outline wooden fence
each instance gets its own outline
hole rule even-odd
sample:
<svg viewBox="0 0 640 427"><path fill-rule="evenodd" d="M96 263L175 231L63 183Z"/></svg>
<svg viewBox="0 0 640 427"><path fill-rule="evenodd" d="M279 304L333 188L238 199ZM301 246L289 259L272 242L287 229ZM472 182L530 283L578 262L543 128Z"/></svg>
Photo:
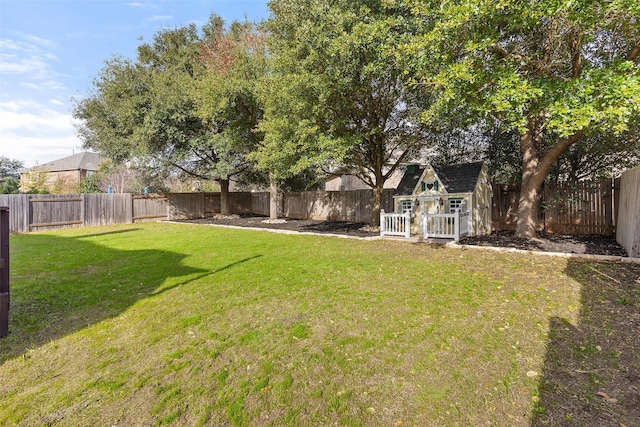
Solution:
<svg viewBox="0 0 640 427"><path fill-rule="evenodd" d="M371 190L356 190L343 192L333 191L315 191L280 194L278 202L278 216L286 218L345 221L356 222L369 222L371 215L371 209L373 194ZM220 212L220 193L171 193L167 195L169 200L169 218L174 219L189 219L202 218ZM269 216L269 192L232 192L230 196L230 211L234 214L247 214ZM382 208L388 211L394 211L393 198L393 190L383 190Z"/></svg>
<svg viewBox="0 0 640 427"><path fill-rule="evenodd" d="M620 194L618 206L618 220L616 234L616 239L626 250L630 257L640 258L640 166L623 173L620 182Z"/></svg>
<svg viewBox="0 0 640 427"><path fill-rule="evenodd" d="M616 223L616 198L620 188L619 180L606 179L599 182L582 182L565 186L558 186L554 184L545 184L540 195L537 214L537 230L560 234L590 234L613 235ZM493 184L492 216L492 226L495 231L512 231L516 229L518 203L520 191L520 185L513 185Z"/></svg>
<svg viewBox="0 0 640 427"><path fill-rule="evenodd" d="M168 198L163 195L135 195L127 193L123 194L85 194L63 195L0 195L0 206L8 206L10 213L10 227L11 233L47 230L72 227L121 224L168 218Z"/></svg>
<svg viewBox="0 0 640 427"><path fill-rule="evenodd" d="M10 232L22 232L94 225L108 225L153 220L203 218L220 212L220 193L170 193L163 195L102 194L68 195L0 195L0 206L9 206L11 213ZM566 234L614 234L616 213L615 200L620 189L620 181L604 180L597 183L581 183L568 187L545 185L540 197L537 228L548 232ZM366 222L370 220L373 194L371 190L349 191L318 191L280 194L278 202L278 216L286 218ZM495 231L513 231L516 227L519 186L493 184L492 225ZM230 196L230 209L233 214L269 215L269 192L232 192ZM394 212L393 190L388 189L383 191L382 208L387 212Z"/></svg>

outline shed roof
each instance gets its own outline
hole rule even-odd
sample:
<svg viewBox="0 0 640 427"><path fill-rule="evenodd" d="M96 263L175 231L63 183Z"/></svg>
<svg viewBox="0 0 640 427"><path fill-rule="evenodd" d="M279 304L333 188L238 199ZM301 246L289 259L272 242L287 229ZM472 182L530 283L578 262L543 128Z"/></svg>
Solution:
<svg viewBox="0 0 640 427"><path fill-rule="evenodd" d="M478 162L450 165L442 167L431 167L448 193L469 193L474 191L483 166L483 161ZM425 170L429 166L419 166L421 167L408 168L401 180L394 193L395 196L399 196L412 195Z"/></svg>
<svg viewBox="0 0 640 427"><path fill-rule="evenodd" d="M483 165L482 161L477 162L452 165L437 168L433 168L436 173L445 187L448 193L464 193L473 192L474 190Z"/></svg>
<svg viewBox="0 0 640 427"><path fill-rule="evenodd" d="M419 167L408 168L403 176L394 193L395 196L404 195L408 195L412 194L425 169L424 165Z"/></svg>
<svg viewBox="0 0 640 427"><path fill-rule="evenodd" d="M37 166L38 169L51 172L58 171L81 170L97 171L103 160L101 156L95 153L89 152L83 152L70 156Z"/></svg>

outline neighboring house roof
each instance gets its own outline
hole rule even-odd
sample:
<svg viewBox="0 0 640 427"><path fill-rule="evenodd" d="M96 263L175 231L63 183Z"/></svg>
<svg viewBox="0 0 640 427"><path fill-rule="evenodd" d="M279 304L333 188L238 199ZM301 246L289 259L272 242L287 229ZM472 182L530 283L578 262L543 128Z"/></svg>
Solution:
<svg viewBox="0 0 640 427"><path fill-rule="evenodd" d="M437 168L431 167L444 187L447 193L470 193L474 191L476 185L482 169L483 161L470 163L451 165ZM395 196L412 195L419 182L428 166L409 165L394 193Z"/></svg>
<svg viewBox="0 0 640 427"><path fill-rule="evenodd" d="M90 152L83 152L70 156L34 167L40 170L50 172L61 171L80 170L97 171L103 159L100 155Z"/></svg>
<svg viewBox="0 0 640 427"><path fill-rule="evenodd" d="M448 193L462 193L473 192L482 168L483 162L479 162L451 165L438 168L434 167L433 169L446 189Z"/></svg>
<svg viewBox="0 0 640 427"><path fill-rule="evenodd" d="M408 195L412 194L424 171L425 167L424 166L408 165L406 171L396 189L393 195Z"/></svg>

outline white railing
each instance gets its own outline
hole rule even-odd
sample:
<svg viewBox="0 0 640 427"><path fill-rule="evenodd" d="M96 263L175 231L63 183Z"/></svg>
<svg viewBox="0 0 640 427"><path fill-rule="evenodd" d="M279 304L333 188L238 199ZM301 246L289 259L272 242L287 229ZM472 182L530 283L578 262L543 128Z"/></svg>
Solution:
<svg viewBox="0 0 640 427"><path fill-rule="evenodd" d="M380 218L380 236L393 236L410 237L411 215L409 211L403 214L395 213L386 213L381 209Z"/></svg>
<svg viewBox="0 0 640 427"><path fill-rule="evenodd" d="M469 234L470 230L470 223L471 217L468 211L463 213L457 210L453 213L449 214L432 214L422 213L422 233L425 238L452 238L457 242L460 238Z"/></svg>

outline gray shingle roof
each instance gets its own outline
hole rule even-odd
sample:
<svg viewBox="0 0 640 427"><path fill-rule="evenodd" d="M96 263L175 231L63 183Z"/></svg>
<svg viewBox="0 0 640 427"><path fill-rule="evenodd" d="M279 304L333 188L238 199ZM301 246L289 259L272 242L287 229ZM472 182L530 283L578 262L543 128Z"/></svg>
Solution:
<svg viewBox="0 0 640 427"><path fill-rule="evenodd" d="M473 192L479 177L483 163L484 162L479 162L451 165L438 168L433 168L445 187L448 193L462 193Z"/></svg>
<svg viewBox="0 0 640 427"><path fill-rule="evenodd" d="M411 195L422 175L426 167L416 167L412 170L408 168L393 194L397 196L404 195Z"/></svg>
<svg viewBox="0 0 640 427"><path fill-rule="evenodd" d="M83 152L60 159L38 166L39 169L52 172L55 171L82 170L97 171L103 160L98 154L90 152Z"/></svg>
<svg viewBox="0 0 640 427"><path fill-rule="evenodd" d="M464 193L473 192L481 171L483 165L482 161L478 162L452 165L437 168L433 166L433 169L439 178L448 193ZM408 195L412 194L426 167L419 167L412 170L408 169L398 185L394 193L395 196Z"/></svg>

